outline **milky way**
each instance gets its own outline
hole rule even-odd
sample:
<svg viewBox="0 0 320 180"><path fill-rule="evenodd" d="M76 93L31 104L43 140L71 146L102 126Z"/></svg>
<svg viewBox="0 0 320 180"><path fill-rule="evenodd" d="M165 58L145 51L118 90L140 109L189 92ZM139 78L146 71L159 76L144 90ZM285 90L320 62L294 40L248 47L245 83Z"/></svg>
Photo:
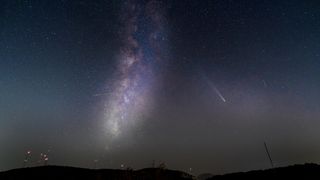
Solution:
<svg viewBox="0 0 320 180"><path fill-rule="evenodd" d="M150 110L151 103L154 95L153 90L154 84L158 81L157 68L161 63L162 52L161 48L163 47L166 40L165 32L163 26L164 18L161 3L157 1L150 1L144 4L138 1L129 1L124 2L121 12L120 20L122 25L119 31L119 35L122 43L118 58L117 73L113 81L114 83L113 91L107 101L105 116L107 134L113 139L119 137L124 131L128 131L137 125Z"/></svg>
<svg viewBox="0 0 320 180"><path fill-rule="evenodd" d="M108 169L128 168L141 169L165 162L167 169L175 169L196 174L205 173L220 174L269 168L270 164L264 146L266 141L275 167L309 162L320 163L320 80L320 1L278 0L241 1L229 0L26 0L0 0L0 171L22 167L27 150L33 152L26 166L38 166L39 157L50 149L49 165L56 165Z"/></svg>

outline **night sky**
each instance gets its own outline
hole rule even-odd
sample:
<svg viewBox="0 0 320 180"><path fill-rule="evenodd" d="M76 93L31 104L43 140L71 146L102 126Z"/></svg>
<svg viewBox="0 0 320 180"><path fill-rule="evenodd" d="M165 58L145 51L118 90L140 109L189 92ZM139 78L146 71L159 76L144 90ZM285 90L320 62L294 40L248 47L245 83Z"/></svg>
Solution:
<svg viewBox="0 0 320 180"><path fill-rule="evenodd" d="M43 165L42 153L48 155L48 164L96 168L123 168L130 167L137 169L164 162L168 168L181 170L194 174L209 172L214 174L270 168L270 164L264 148L264 141L268 146L275 166L285 166L297 163L320 162L320 1L305 0L162 0L0 0L0 170ZM32 153L24 165L27 150Z"/></svg>

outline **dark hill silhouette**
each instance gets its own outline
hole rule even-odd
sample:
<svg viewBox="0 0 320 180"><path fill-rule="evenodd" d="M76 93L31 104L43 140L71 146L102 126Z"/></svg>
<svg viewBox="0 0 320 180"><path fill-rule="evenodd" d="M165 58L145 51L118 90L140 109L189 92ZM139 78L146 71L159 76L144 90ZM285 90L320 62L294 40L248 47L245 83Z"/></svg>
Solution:
<svg viewBox="0 0 320 180"><path fill-rule="evenodd" d="M157 168L149 168L138 170L126 170L104 169L97 170L93 169L89 169L57 166L44 166L40 167L36 167L17 169L1 172L0 173L0 180L20 180L24 179L37 180L65 180L63 179L72 180L176 180L186 180L195 179L194 177L184 172ZM207 180L245 179L269 179L267 180L274 179L320 179L320 166L316 164L305 164L303 165L296 165L285 167L262 170L258 170L246 172L233 173L229 174L213 176Z"/></svg>
<svg viewBox="0 0 320 180"><path fill-rule="evenodd" d="M210 180L218 180L237 179L246 179L246 180L250 179L258 180L256 179L262 180L267 179L265 180L278 179L319 179L320 177L320 166L316 164L306 164L302 165L295 165L286 167L282 167L264 170L259 170L246 172L234 173L223 175L214 176L210 178L207 179Z"/></svg>
<svg viewBox="0 0 320 180"><path fill-rule="evenodd" d="M40 167L36 167L17 169L6 171L0 173L0 180L20 180L24 179L37 180L65 180L63 179L72 180L172 180L176 179L181 180L186 180L194 178L186 173L179 171L169 170L158 168L148 168L134 171L132 170L123 170L103 169L99 170L91 169L76 168L72 167L52 166L44 166Z"/></svg>

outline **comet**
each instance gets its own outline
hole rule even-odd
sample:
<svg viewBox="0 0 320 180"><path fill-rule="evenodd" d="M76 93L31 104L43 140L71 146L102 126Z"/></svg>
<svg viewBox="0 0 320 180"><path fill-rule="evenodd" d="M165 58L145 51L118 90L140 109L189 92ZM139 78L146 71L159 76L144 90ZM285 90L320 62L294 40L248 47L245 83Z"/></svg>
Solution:
<svg viewBox="0 0 320 180"><path fill-rule="evenodd" d="M226 99L224 97L216 87L213 87L214 90L219 97L223 102L226 102Z"/></svg>
<svg viewBox="0 0 320 180"><path fill-rule="evenodd" d="M212 81L208 80L208 84L212 90L216 93L219 98L225 103L226 101L225 97L224 97L218 89L213 83Z"/></svg>
<svg viewBox="0 0 320 180"><path fill-rule="evenodd" d="M219 98L219 99L225 103L228 101L226 99L215 85L207 76L207 75L202 72L204 71L201 71L200 75L208 85L210 88L210 89L214 91L215 93Z"/></svg>

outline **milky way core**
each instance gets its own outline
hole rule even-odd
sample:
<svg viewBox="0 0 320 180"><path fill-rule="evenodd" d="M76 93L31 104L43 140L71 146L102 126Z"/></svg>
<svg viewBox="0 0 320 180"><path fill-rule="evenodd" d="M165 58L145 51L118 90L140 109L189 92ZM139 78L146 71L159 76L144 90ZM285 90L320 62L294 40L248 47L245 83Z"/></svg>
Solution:
<svg viewBox="0 0 320 180"><path fill-rule="evenodd" d="M154 98L153 88L156 81L158 81L157 68L161 62L162 52L161 48L166 40L165 32L163 26L164 17L160 2L156 1L150 1L146 3L141 3L141 1L132 1L130 0L123 3L120 19L122 26L119 31L119 35L121 39L121 47L119 51L117 67L117 72L113 80L113 88L112 92L108 98L104 118L105 118L107 134L113 139L117 138L126 131L129 131L140 123L150 110L151 105Z"/></svg>

